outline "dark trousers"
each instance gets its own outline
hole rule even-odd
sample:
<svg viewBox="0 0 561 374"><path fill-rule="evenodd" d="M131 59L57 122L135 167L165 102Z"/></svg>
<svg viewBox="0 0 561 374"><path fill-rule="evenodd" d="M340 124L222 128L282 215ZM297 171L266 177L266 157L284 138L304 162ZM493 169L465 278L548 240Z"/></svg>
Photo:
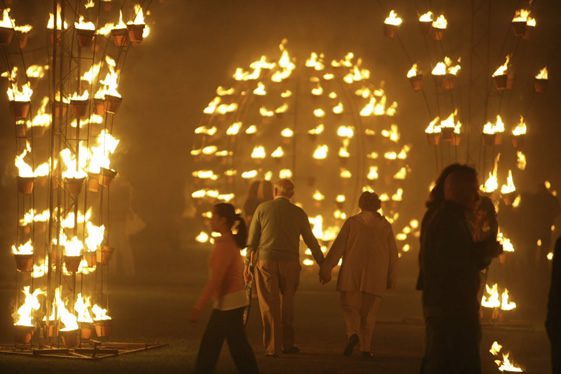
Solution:
<svg viewBox="0 0 561 374"><path fill-rule="evenodd" d="M552 370L552 374L561 374L561 324L556 324L548 321L546 324L546 329L550 342L551 348Z"/></svg>
<svg viewBox="0 0 561 374"><path fill-rule="evenodd" d="M475 315L473 316L460 316L430 317L426 318L426 351L422 363L421 374L481 374L481 368L479 348L481 335L480 331L479 316Z"/></svg>
<svg viewBox="0 0 561 374"><path fill-rule="evenodd" d="M233 309L235 310L223 311L214 309L212 313L201 342L195 367L195 373L205 374L212 373L214 370L220 354L224 340L228 341L228 345L231 356L237 368L240 373L257 373L259 372L253 351L247 339L243 323L243 313L245 308Z"/></svg>

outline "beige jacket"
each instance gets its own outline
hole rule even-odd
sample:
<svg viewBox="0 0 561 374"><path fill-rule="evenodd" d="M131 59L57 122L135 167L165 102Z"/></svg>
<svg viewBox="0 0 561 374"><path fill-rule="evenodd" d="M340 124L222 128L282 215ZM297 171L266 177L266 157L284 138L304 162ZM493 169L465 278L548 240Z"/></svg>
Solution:
<svg viewBox="0 0 561 374"><path fill-rule="evenodd" d="M323 265L328 269L334 268L342 257L342 265L338 276L337 291L359 291L371 294L382 295L387 289L394 288L396 283L396 269L398 254L395 239L391 225L386 219L377 213L362 212L347 219L327 255Z"/></svg>

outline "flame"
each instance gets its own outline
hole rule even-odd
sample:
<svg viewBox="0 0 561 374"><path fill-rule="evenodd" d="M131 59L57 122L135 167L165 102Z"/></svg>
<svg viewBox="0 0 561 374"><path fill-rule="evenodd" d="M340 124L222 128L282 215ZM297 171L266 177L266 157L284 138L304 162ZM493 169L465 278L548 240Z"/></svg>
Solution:
<svg viewBox="0 0 561 374"><path fill-rule="evenodd" d="M50 216L48 208L43 211L44 212L38 213L35 209L31 209L25 213L23 217L19 220L19 225L22 226L26 226L34 222L46 222L48 221Z"/></svg>
<svg viewBox="0 0 561 374"><path fill-rule="evenodd" d="M519 136L526 135L527 131L527 126L524 120L524 116L520 116L520 120L516 127L512 130L512 135L515 136Z"/></svg>
<svg viewBox="0 0 561 374"><path fill-rule="evenodd" d="M515 14L512 20L513 23L526 23L527 26L531 27L535 27L537 24L536 20L532 17L531 16L531 11L526 9L519 9L515 11Z"/></svg>
<svg viewBox="0 0 561 374"><path fill-rule="evenodd" d="M408 70L407 74L407 78L411 78L415 77L419 75L418 67L416 63L414 64L413 64L411 68Z"/></svg>
<svg viewBox="0 0 561 374"><path fill-rule="evenodd" d="M58 30L62 30L63 28L63 24L61 14L61 9L60 4L57 4L56 15L56 29ZM54 30L55 26L55 17L53 13L49 13L49 17L47 25L47 29L52 30ZM68 25L66 21L64 21L64 29L68 29Z"/></svg>
<svg viewBox="0 0 561 374"><path fill-rule="evenodd" d="M79 21L74 23L75 28L79 30L95 30L95 25L94 23L90 21L86 22L84 16L80 15L79 17Z"/></svg>
<svg viewBox="0 0 561 374"><path fill-rule="evenodd" d="M312 198L316 201L322 201L326 198L325 197L320 191L316 189L316 190L312 196Z"/></svg>
<svg viewBox="0 0 561 374"><path fill-rule="evenodd" d="M503 247L504 252L515 252L515 249L512 243L511 239L510 239L503 234L499 228L499 231L497 235L497 239Z"/></svg>
<svg viewBox="0 0 561 374"><path fill-rule="evenodd" d="M262 106L259 111L261 116L264 117L273 117L275 113L274 110L270 110L263 106Z"/></svg>
<svg viewBox="0 0 561 374"><path fill-rule="evenodd" d="M100 82L101 87L99 89L95 94L95 98L104 99L106 95L114 96L121 98L122 96L118 91L118 83L120 71L115 69L117 65L114 59L106 55L105 61L108 71L106 75Z"/></svg>
<svg viewBox="0 0 561 374"><path fill-rule="evenodd" d="M305 65L307 67L312 68L316 71L321 71L325 69L325 66L323 62L323 54L318 54L315 52L311 52L310 57L306 60Z"/></svg>
<svg viewBox="0 0 561 374"><path fill-rule="evenodd" d="M40 79L44 77L46 72L49 68L49 65L43 65L45 66L39 65L31 65L27 68L26 72L26 76L30 78L33 78Z"/></svg>
<svg viewBox="0 0 561 374"><path fill-rule="evenodd" d="M46 96L42 98L40 106L36 114L31 121L31 127L49 127L52 121L52 116L46 111L49 103L49 98L50 97Z"/></svg>
<svg viewBox="0 0 561 374"><path fill-rule="evenodd" d="M79 237L74 236L69 241L64 233L61 233L60 243L64 248L64 252L66 256L73 257L81 256L82 249L84 249L84 245L82 241L77 238Z"/></svg>
<svg viewBox="0 0 561 374"><path fill-rule="evenodd" d="M258 171L256 170L250 170L242 173L241 176L244 179L253 179L257 177L258 173Z"/></svg>
<svg viewBox="0 0 561 374"><path fill-rule="evenodd" d="M315 150L313 154L313 158L317 160L322 160L326 159L328 154L329 148L327 145L318 145Z"/></svg>
<svg viewBox="0 0 561 374"><path fill-rule="evenodd" d="M292 129L288 128L284 128L281 132L281 136L284 138L292 138L294 135L294 131Z"/></svg>
<svg viewBox="0 0 561 374"><path fill-rule="evenodd" d="M432 27L436 29L444 30L447 28L448 22L446 18L442 13L437 19L432 22Z"/></svg>
<svg viewBox="0 0 561 374"><path fill-rule="evenodd" d="M459 135L462 124L457 117L458 112L457 109L455 111L451 113L448 117L440 122L440 128L453 128L455 133Z"/></svg>
<svg viewBox="0 0 561 374"><path fill-rule="evenodd" d="M481 305L486 308L495 309L493 308L498 308L501 306L501 302L499 297L498 286L495 282L490 288L489 285L485 285L486 291L486 295L482 295Z"/></svg>
<svg viewBox="0 0 561 374"><path fill-rule="evenodd" d="M264 159L266 156L266 151L264 147L262 146L255 146L251 154L251 158L256 159Z"/></svg>
<svg viewBox="0 0 561 374"><path fill-rule="evenodd" d="M196 236L195 240L199 243L208 243L210 237L206 232L202 231Z"/></svg>
<svg viewBox="0 0 561 374"><path fill-rule="evenodd" d="M354 127L352 126L348 126L342 125L341 127L340 125L337 131L337 134L339 137L349 139L354 137Z"/></svg>
<svg viewBox="0 0 561 374"><path fill-rule="evenodd" d="M257 87L253 90L253 94L259 96L265 96L267 93L265 86L262 82L258 82L257 85Z"/></svg>
<svg viewBox="0 0 561 374"><path fill-rule="evenodd" d="M496 356L499 354L503 347L496 341L494 341L489 351L492 355Z"/></svg>
<svg viewBox="0 0 561 374"><path fill-rule="evenodd" d="M84 178L87 176L85 169L87 161L87 148L80 141L80 152L81 156L79 160L79 165L77 165L76 157L68 147L60 152L61 159L62 157L64 167L63 176L65 178L73 179Z"/></svg>
<svg viewBox="0 0 561 374"><path fill-rule="evenodd" d="M83 323L93 323L93 319L90 311L91 305L91 297L86 296L82 296L82 294L78 293L75 304L74 303L74 308L77 314L77 321Z"/></svg>
<svg viewBox="0 0 561 374"><path fill-rule="evenodd" d="M7 90L7 94L10 101L23 102L29 102L33 93L33 89L32 91L31 87L29 80L28 82L21 86L21 89L16 83L12 83Z"/></svg>
<svg viewBox="0 0 561 374"><path fill-rule="evenodd" d="M103 129L97 137L96 140L96 144L90 147L89 156L89 165L88 170L92 173L100 173L101 168L110 169L110 156L114 154L118 145L121 141L116 138L105 129ZM81 157L80 161L82 161Z"/></svg>
<svg viewBox="0 0 561 374"><path fill-rule="evenodd" d="M403 23L403 19L393 10L391 10L389 14L384 21L384 23L388 25L399 26Z"/></svg>
<svg viewBox="0 0 561 374"><path fill-rule="evenodd" d="M341 146L338 153L338 157L343 158L349 158L350 156L350 154L348 150L346 145L345 144L342 148Z"/></svg>
<svg viewBox="0 0 561 374"><path fill-rule="evenodd" d="M325 128L324 124L320 124L314 128L309 130L308 133L308 134L313 135L320 135L324 132Z"/></svg>
<svg viewBox="0 0 561 374"><path fill-rule="evenodd" d="M290 169L281 169L279 172L279 178L284 179L288 179L292 178L293 174L292 170Z"/></svg>
<svg viewBox="0 0 561 374"><path fill-rule="evenodd" d="M134 20L128 21L127 24L141 25L145 25L144 15L143 10L140 4L135 4L134 6L134 10L135 16Z"/></svg>
<svg viewBox="0 0 561 374"><path fill-rule="evenodd" d="M41 278L47 274L49 268L47 259L46 258L37 262L37 259L33 265L33 270L31 274L31 277L35 279Z"/></svg>
<svg viewBox="0 0 561 374"><path fill-rule="evenodd" d="M9 29L13 29L15 24L15 20L11 18L9 12L10 14L11 9L10 8L7 8L3 9L2 14L3 16L1 21L0 19L0 27Z"/></svg>
<svg viewBox="0 0 561 374"><path fill-rule="evenodd" d="M90 85L94 82L98 75L101 69L101 62L94 64L82 75L80 79L84 81L87 81Z"/></svg>
<svg viewBox="0 0 561 374"><path fill-rule="evenodd" d="M352 178L352 174L349 170L344 168L340 168L340 175L339 173L340 178L344 179L348 179Z"/></svg>
<svg viewBox="0 0 561 374"><path fill-rule="evenodd" d="M432 23L434 18L434 15L432 11L428 11L420 16L419 17L419 22L424 23Z"/></svg>
<svg viewBox="0 0 561 374"><path fill-rule="evenodd" d="M288 103L285 103L278 107L274 110L275 114L280 114L285 113L287 112L289 107Z"/></svg>
<svg viewBox="0 0 561 374"><path fill-rule="evenodd" d="M271 157L274 158L282 158L284 155L283 147L279 146L272 152Z"/></svg>
<svg viewBox="0 0 561 374"><path fill-rule="evenodd" d="M84 5L85 9L89 9L95 7L95 3L94 0L86 0L86 3Z"/></svg>
<svg viewBox="0 0 561 374"><path fill-rule="evenodd" d="M26 34L30 32L33 28L31 25L27 24L25 25L18 25L14 26L14 30L17 32L24 34Z"/></svg>
<svg viewBox="0 0 561 374"><path fill-rule="evenodd" d="M543 67L535 77L535 79L544 80L548 80L549 76L548 71L548 69L546 65L545 67Z"/></svg>
<svg viewBox="0 0 561 374"><path fill-rule="evenodd" d="M503 354L503 359L502 364L500 360L495 360L495 362L501 372L522 372L524 371L513 362L510 361L509 357L509 353L505 353L507 354Z"/></svg>
<svg viewBox="0 0 561 374"><path fill-rule="evenodd" d="M389 130L386 129L382 130L382 136L389 139L390 141L395 142L397 143L400 139L400 135L399 130L397 125L393 124L392 123Z"/></svg>
<svg viewBox="0 0 561 374"><path fill-rule="evenodd" d="M507 179L507 183L502 185L501 188L501 194L507 194L512 193L516 191L516 187L513 180L512 172L513 171L509 170Z"/></svg>
<svg viewBox="0 0 561 374"><path fill-rule="evenodd" d="M452 61L449 57L445 56L444 60L437 63L432 71L432 75L440 76L448 74L457 75L461 68L461 64L460 66L461 59L458 59L455 66Z"/></svg>
<svg viewBox="0 0 561 374"><path fill-rule="evenodd" d="M15 165L18 170L18 176L28 178L45 176L49 174L49 166L50 160L38 166L33 171L32 167L23 159L27 156L27 154L31 152L31 148L30 143L26 141L26 146L22 153L15 156Z"/></svg>
<svg viewBox="0 0 561 374"><path fill-rule="evenodd" d="M332 112L335 114L342 114L344 111L344 106L342 102L339 102L337 105L332 108Z"/></svg>
<svg viewBox="0 0 561 374"><path fill-rule="evenodd" d="M336 202L339 203L343 203L347 200L346 199L345 195L341 194L340 194L336 196Z"/></svg>
<svg viewBox="0 0 561 374"><path fill-rule="evenodd" d="M321 108L316 108L315 110L314 108L313 115L317 118L321 118L325 117L325 111Z"/></svg>
<svg viewBox="0 0 561 374"><path fill-rule="evenodd" d="M527 165L527 160L525 154L521 151L517 151L517 168L520 170L525 170Z"/></svg>
<svg viewBox="0 0 561 374"><path fill-rule="evenodd" d="M376 166L370 166L369 169L367 176L367 179L373 181L371 180L376 180L379 178L378 167Z"/></svg>
<svg viewBox="0 0 561 374"><path fill-rule="evenodd" d="M496 69L492 76L494 77L508 74L508 70L510 66L510 60L511 56L509 55L507 55L504 63Z"/></svg>
<svg viewBox="0 0 561 374"><path fill-rule="evenodd" d="M50 321L60 320L64 326L60 331L74 331L78 329L78 322L77 317L68 310L65 303L62 299L61 294L62 287L55 288L55 296L52 305L52 309L51 316L48 317Z"/></svg>
<svg viewBox="0 0 561 374"><path fill-rule="evenodd" d="M126 29L126 25L123 20L122 10L120 10L119 13L119 20L117 24L113 26L114 31L115 30L119 30Z"/></svg>
<svg viewBox="0 0 561 374"><path fill-rule="evenodd" d="M226 132L227 135L230 136L234 136L238 134L243 124L242 122L236 122L231 125L228 128Z"/></svg>
<svg viewBox="0 0 561 374"><path fill-rule="evenodd" d="M505 288L505 289L501 295L501 310L508 311L510 311L516 309L517 305L515 302L510 301L509 297L509 293L508 289Z"/></svg>
<svg viewBox="0 0 561 374"><path fill-rule="evenodd" d="M201 134L210 136L214 136L217 132L218 131L216 127L215 126L211 127L201 126L195 129L194 133L199 135Z"/></svg>
<svg viewBox="0 0 561 374"><path fill-rule="evenodd" d="M32 327L34 326L33 319L33 313L37 311L41 308L41 304L38 298L41 295L47 294L42 290L38 288L30 292L30 286L25 286L22 291L25 296L25 299L22 305L14 312L12 316L14 320L14 326L25 326Z"/></svg>
<svg viewBox="0 0 561 374"><path fill-rule="evenodd" d="M497 176L493 173L489 172L489 176L484 185L480 186L480 190L483 192L487 193L491 193L497 190L498 188L498 181Z"/></svg>
<svg viewBox="0 0 561 374"><path fill-rule="evenodd" d="M95 252L100 246L104 239L105 229L105 225L97 226L92 223L88 221L86 224L87 234L85 241L85 246L89 252Z"/></svg>
<svg viewBox="0 0 561 374"><path fill-rule="evenodd" d="M493 135L499 133L504 133L505 131L505 126L503 121L500 115L497 115L495 123L488 122L484 125L483 132L484 134Z"/></svg>
<svg viewBox="0 0 561 374"><path fill-rule="evenodd" d="M397 180L405 180L407 176L407 169L406 167L402 167L398 172L394 174L393 178Z"/></svg>
<svg viewBox="0 0 561 374"><path fill-rule="evenodd" d="M65 229L71 229L75 228L75 222L76 220L78 224L81 224L90 220L92 214L92 210L93 209L89 208L84 215L81 211L78 211L77 220L75 217L75 212L71 211L64 217L62 219L61 223L61 227Z"/></svg>
<svg viewBox="0 0 561 374"><path fill-rule="evenodd" d="M34 251L33 245L31 241L31 239L30 238L27 242L18 246L14 245L11 246L13 256L14 255L32 255Z"/></svg>
<svg viewBox="0 0 561 374"><path fill-rule="evenodd" d="M439 124L440 122L440 117L437 116L431 121L425 130L425 133L428 134L432 134L441 133L441 128Z"/></svg>

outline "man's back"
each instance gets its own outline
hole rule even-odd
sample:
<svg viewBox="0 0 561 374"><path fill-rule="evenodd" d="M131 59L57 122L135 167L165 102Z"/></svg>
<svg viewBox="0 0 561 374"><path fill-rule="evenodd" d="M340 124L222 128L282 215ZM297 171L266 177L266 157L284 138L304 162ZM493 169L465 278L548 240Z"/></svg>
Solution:
<svg viewBox="0 0 561 374"><path fill-rule="evenodd" d="M278 198L259 205L253 217L250 229L248 245L251 249L258 251L260 260L290 261L299 259L299 245L300 235L302 235L307 244L313 238L307 216L303 210L284 198Z"/></svg>

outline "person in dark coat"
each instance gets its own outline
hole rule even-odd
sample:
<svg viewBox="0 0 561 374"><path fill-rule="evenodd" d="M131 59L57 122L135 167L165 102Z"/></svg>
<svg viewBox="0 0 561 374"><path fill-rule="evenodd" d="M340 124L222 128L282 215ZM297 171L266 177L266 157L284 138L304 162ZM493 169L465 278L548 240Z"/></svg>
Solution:
<svg viewBox="0 0 561 374"><path fill-rule="evenodd" d="M478 181L476 171L468 166L462 165L447 176L444 183L444 200L425 224L425 231L421 245L422 249L421 265L423 288L422 301L426 327L426 349L421 370L422 374L476 374L481 373L479 350L480 338L479 306L478 293L480 285L480 272L488 263L488 259L500 255L502 248L491 235L476 242L473 237L471 224L466 217L473 217L473 211L479 198L478 193Z"/></svg>
<svg viewBox="0 0 561 374"><path fill-rule="evenodd" d="M553 260L551 282L547 312L546 329L551 345L552 369L552 374L561 374L561 236L557 241L555 247Z"/></svg>

